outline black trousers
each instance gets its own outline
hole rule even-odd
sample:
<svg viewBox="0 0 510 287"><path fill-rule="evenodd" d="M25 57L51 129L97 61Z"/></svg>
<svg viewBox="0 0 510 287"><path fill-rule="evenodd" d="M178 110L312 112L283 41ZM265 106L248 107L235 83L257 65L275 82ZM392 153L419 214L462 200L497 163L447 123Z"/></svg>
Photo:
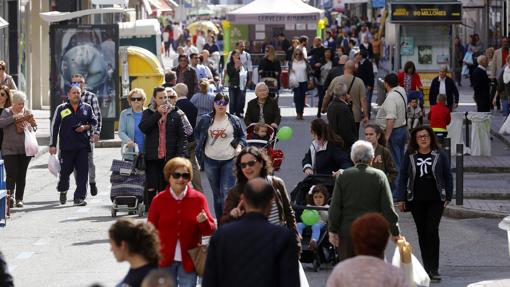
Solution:
<svg viewBox="0 0 510 287"><path fill-rule="evenodd" d="M24 193L26 182L26 176L29 163L32 157L29 157L24 154L18 155L4 155L3 158L5 166L6 174L6 189L12 193L15 189L15 199L21 201L23 200Z"/></svg>
<svg viewBox="0 0 510 287"><path fill-rule="evenodd" d="M144 200L146 206L147 211L152 201L156 194L164 189L166 185L166 182L163 175L163 170L165 163L164 159L160 159L156 160L146 160L146 191L145 193Z"/></svg>
<svg viewBox="0 0 510 287"><path fill-rule="evenodd" d="M439 251L440 247L439 230L439 226L444 208L444 202L440 201L432 201L428 202L425 201L421 202L410 202L409 207L416 225L422 259L425 270L429 273L437 273L439 265Z"/></svg>

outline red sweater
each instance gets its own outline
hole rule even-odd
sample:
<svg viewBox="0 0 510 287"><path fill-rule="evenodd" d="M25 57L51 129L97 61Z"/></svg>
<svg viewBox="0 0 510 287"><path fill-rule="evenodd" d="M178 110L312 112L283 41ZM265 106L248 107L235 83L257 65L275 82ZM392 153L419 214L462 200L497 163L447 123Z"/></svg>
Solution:
<svg viewBox="0 0 510 287"><path fill-rule="evenodd" d="M422 85L420 77L418 73L414 73L411 78L411 91L416 91L422 88ZM398 80L400 86L405 88L405 83L404 85L405 79L405 73L402 71L397 74Z"/></svg>
<svg viewBox="0 0 510 287"><path fill-rule="evenodd" d="M187 195L181 200L177 200L171 195L168 185L164 191L160 192L153 200L150 207L148 217L148 222L152 223L158 230L161 244L161 256L160 267L167 267L174 263L175 249L178 238L180 242L183 268L187 272L194 272L193 262L187 251L198 246L201 240L201 237L211 235L216 228L213 218L208 207L207 201L204 195L188 186ZM204 209L209 219L201 223L197 223L197 215Z"/></svg>
<svg viewBox="0 0 510 287"><path fill-rule="evenodd" d="M451 119L450 111L448 107L443 104L445 103L437 102L436 104L431 106L428 118L430 122L430 127L433 128L439 128L446 129L447 125L450 123Z"/></svg>

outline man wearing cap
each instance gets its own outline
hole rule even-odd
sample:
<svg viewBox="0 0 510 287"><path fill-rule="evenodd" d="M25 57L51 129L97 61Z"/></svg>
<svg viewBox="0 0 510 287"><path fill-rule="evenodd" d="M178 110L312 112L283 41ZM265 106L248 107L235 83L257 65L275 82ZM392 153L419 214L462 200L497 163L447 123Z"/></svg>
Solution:
<svg viewBox="0 0 510 287"><path fill-rule="evenodd" d="M93 108L88 104L81 101L81 91L79 83L73 84L68 92L68 101L58 106L54 114L51 127L51 132L49 153L53 155L57 153L57 138L59 138L60 158L61 169L57 189L60 194L60 203L65 204L67 200L67 192L69 188L69 176L75 169L76 175L76 189L74 195L74 205L79 206L86 206L85 200L87 192L86 186L89 169L88 155L91 149L91 142L95 137L88 135L90 131L94 132L97 125L97 117L93 112Z"/></svg>

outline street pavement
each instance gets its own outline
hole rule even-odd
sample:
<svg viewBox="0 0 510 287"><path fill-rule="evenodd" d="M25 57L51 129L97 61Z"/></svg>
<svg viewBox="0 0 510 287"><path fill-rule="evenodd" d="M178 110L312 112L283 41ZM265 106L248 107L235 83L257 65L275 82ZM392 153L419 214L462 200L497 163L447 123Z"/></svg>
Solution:
<svg viewBox="0 0 510 287"><path fill-rule="evenodd" d="M109 181L111 160L120 158L120 148L98 148L95 157L99 194L95 197L89 197L87 207L73 207L71 199L64 207L59 204L56 189L57 179L47 171L48 154L43 154L31 162L28 176L24 209L13 209L12 216L6 227L0 229L0 248L4 253L15 280L16 286L90 286L94 283L99 283L103 286L114 286L128 271L128 263L117 263L110 251L108 240L108 229L115 219L110 216ZM484 218L466 219L445 218L440 225L441 248L440 271L443 276L443 282L432 286L460 287L477 281L510 277L510 259L505 232L497 228L499 219ZM294 134L292 140L278 143L278 147L284 150L285 158L281 169L276 175L284 179L289 193L303 177L301 170L301 160L311 141L309 130L309 123L316 113L315 108L306 108L305 113L305 121L296 121L292 103L292 94L283 92L280 99L283 117L282 124L292 127ZM420 259L417 237L413 221L409 213L400 214L400 224L402 232L414 247L414 253ZM303 264L311 286L324 286L333 266L326 266L318 272L313 272L310 265ZM470 180L466 180L465 186L471 186L470 182L490 185L496 181L498 188L504 188L505 184L493 176L482 181L483 175L469 174ZM212 207L212 195L205 174L201 174L210 206ZM387 251L387 258L391 259L394 248L390 242ZM253 93L249 93L248 98L253 98Z"/></svg>

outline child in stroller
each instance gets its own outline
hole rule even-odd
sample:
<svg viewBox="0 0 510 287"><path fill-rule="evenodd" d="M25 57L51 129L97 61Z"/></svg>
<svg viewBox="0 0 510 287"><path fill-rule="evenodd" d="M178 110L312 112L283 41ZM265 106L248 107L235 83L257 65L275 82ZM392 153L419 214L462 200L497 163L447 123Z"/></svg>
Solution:
<svg viewBox="0 0 510 287"><path fill-rule="evenodd" d="M283 160L283 152L276 148L276 144L277 140L275 136L276 134L274 129L270 125L262 123L252 123L247 128L247 141L246 139L247 146L252 146L266 150L267 154L271 159L274 172L275 171L279 170Z"/></svg>
<svg viewBox="0 0 510 287"><path fill-rule="evenodd" d="M321 210L317 211L315 210L305 209L305 211L318 212L320 218L318 222L310 226L308 226L302 222L297 223L297 229L302 239L303 231L306 227L311 227L312 233L311 238L309 242L309 250L316 250L318 246L317 244L319 241L321 233L327 225L328 215L328 210ZM329 208L329 204L327 204L329 197L329 193L327 189L324 185L319 184L314 186L313 186L308 197L308 205L306 206L311 206Z"/></svg>
<svg viewBox="0 0 510 287"><path fill-rule="evenodd" d="M308 209L322 211L326 211L325 216L329 207L329 200L333 191L336 178L330 175L318 174L314 174L308 176L295 187L291 194L291 202L297 219L300 219L303 211ZM328 242L326 228L321 228L315 248L314 243L310 243L312 236L316 236L310 228L302 230L302 250L300 260L303 263L313 263L313 271L318 271L321 264L330 263L336 263L338 260L338 256L336 252L336 248ZM309 193L311 189L313 195L315 187L317 187L317 191L325 189L326 196L324 199L324 205L320 206L314 205L315 206L306 205L307 201L310 197ZM324 221L325 225L326 227L326 221Z"/></svg>

